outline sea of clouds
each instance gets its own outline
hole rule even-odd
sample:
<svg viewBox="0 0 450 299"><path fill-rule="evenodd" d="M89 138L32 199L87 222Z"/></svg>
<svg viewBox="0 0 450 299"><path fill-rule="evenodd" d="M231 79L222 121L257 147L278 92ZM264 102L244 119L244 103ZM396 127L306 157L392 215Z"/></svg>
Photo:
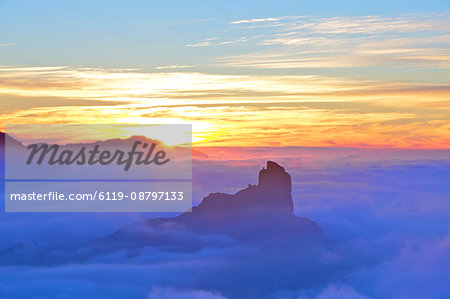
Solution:
<svg viewBox="0 0 450 299"><path fill-rule="evenodd" d="M110 298L216 298L239 297L241 290L262 290L270 298L445 298L450 296L449 278L450 258L450 151L420 151L308 149L301 148L269 149L256 149L224 150L220 155L205 149L206 154L195 158L193 167L195 205L210 192L235 192L257 182L257 174L267 160L273 160L285 167L292 177L295 214L317 222L327 237L336 243L336 251L319 250L310 258L301 258L302 252L287 252L286 260L277 261L279 254L261 251L248 253L253 249L212 234L207 240L185 234L186 246L178 250L163 247L140 249L133 252L123 249L82 262L71 260L54 265L19 265L10 263L0 266L0 297L69 298L91 297ZM49 248L62 244L79 244L96 237L105 236L129 223L157 216L169 217L174 214L123 213L6 213L0 211L0 250L7 250L13 246L21 246L24 259L35 253L35 247ZM325 272L308 272L312 264L334 264ZM287 271L277 274L277 263L284 264L290 261L297 263ZM297 277L309 278L308 283L295 285Z"/></svg>

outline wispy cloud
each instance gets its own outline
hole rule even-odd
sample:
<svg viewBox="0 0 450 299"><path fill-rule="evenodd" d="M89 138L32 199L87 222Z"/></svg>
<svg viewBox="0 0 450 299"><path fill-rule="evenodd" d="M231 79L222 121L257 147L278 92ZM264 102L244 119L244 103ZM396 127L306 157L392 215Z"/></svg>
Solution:
<svg viewBox="0 0 450 299"><path fill-rule="evenodd" d="M266 69L277 68L337 68L368 67L377 66L421 68L450 68L449 60L450 26L448 15L438 15L424 14L422 15L336 17L324 18L318 17L298 16L243 20L231 22L232 25L240 25L239 34L243 36L249 36L248 41L254 47L251 52L230 56L217 58L216 62L222 66ZM261 34L255 38L255 31L261 29Z"/></svg>
<svg viewBox="0 0 450 299"><path fill-rule="evenodd" d="M20 45L23 43L16 42L14 43L0 43L0 47L4 47L13 46Z"/></svg>
<svg viewBox="0 0 450 299"><path fill-rule="evenodd" d="M246 19L235 21L230 22L230 24L249 24L265 22L272 22L277 21L288 18L289 17L278 17L274 18L258 18Z"/></svg>
<svg viewBox="0 0 450 299"><path fill-rule="evenodd" d="M441 92L449 88L447 84L415 83L354 79L342 77L335 77L315 75L218 75L195 72L179 72L159 73L145 72L128 69L74 68L61 66L54 67L0 67L0 94L13 94L19 96L46 96L65 97L85 99L134 99L134 101L151 98L183 99L185 104L194 99L196 104L202 99L215 102L247 102L294 101L322 101L326 97L333 97L335 101L347 101L353 98L367 101L372 97L380 98L382 94L388 97L393 94L397 96L415 94L415 103L421 103L420 93L424 93L425 98L429 99L434 90ZM393 103L390 105L401 106L401 103Z"/></svg>
<svg viewBox="0 0 450 299"><path fill-rule="evenodd" d="M244 43L248 41L249 40L245 37L238 38L230 40L225 40L219 41L218 38L214 37L215 38L208 38L201 41L197 43L191 44L186 44L185 47L196 47L215 46L220 46L239 43Z"/></svg>
<svg viewBox="0 0 450 299"><path fill-rule="evenodd" d="M35 105L31 108L6 111L0 115L3 123L57 123L62 122L85 123L194 123L194 141L212 145L234 145L249 146L257 144L276 146L350 146L373 147L447 147L450 142L450 104L447 97L450 87L445 84L395 82L321 76L257 75L219 75L191 72L148 72L132 70L112 70L92 68L59 67L0 67L0 98L26 97L30 98L49 97L61 99L58 105ZM87 101L85 106L63 105L64 99L75 99ZM106 101L101 110L99 101ZM110 106L115 100L119 104Z"/></svg>
<svg viewBox="0 0 450 299"><path fill-rule="evenodd" d="M159 66L154 68L158 70L167 69L179 69L190 68L194 66L195 65L170 65L166 66Z"/></svg>

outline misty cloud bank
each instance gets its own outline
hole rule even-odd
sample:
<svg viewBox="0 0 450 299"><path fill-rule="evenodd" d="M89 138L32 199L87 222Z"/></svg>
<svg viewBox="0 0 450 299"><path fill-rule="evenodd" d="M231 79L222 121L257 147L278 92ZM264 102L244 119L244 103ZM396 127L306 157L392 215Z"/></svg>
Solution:
<svg viewBox="0 0 450 299"><path fill-rule="evenodd" d="M170 297L197 298L220 298L237 297L242 289L261 290L271 298L446 298L450 293L447 270L450 266L449 199L450 157L449 153L403 155L381 152L375 153L322 152L318 150L315 155L298 148L289 153L273 150L257 154L254 160L229 159L222 161L213 157L197 159L194 164L194 199L198 201L212 191L232 193L256 183L257 174L266 159L272 157L292 175L294 210L296 215L308 218L318 223L326 237L334 242L332 247L300 250L285 246L281 256L279 246L253 246L219 234L199 234L169 226L154 233L179 241L176 246L157 245L143 248L118 248L103 255L95 255L83 261L62 258L63 262L51 265L20 265L12 260L0 267L0 297L42 297L165 298ZM0 215L1 251L15 246L17 260L28 258L40 250L57 250L59 244L71 245L107 235L127 224L155 216L146 213L92 214L77 213L59 214L5 214ZM55 251L54 255L64 256L64 252ZM295 285L299 280L307 282L302 285Z"/></svg>

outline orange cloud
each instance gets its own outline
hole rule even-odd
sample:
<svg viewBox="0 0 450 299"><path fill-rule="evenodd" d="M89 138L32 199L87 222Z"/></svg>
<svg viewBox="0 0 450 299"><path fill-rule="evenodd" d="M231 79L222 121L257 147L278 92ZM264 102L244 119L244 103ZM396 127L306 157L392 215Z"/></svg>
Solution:
<svg viewBox="0 0 450 299"><path fill-rule="evenodd" d="M193 123L194 141L199 146L321 146L431 148L450 148L450 105L448 98L450 87L445 84L394 82L320 76L256 75L215 75L200 73L149 73L132 70L114 70L60 67L52 68L5 68L0 68L0 98L26 97L30 98L51 97L59 99L58 105L49 105L43 100L41 105L12 107L1 114L2 123L127 123L147 124L168 123ZM85 106L68 104L74 100L87 101ZM118 105L111 105L115 100Z"/></svg>

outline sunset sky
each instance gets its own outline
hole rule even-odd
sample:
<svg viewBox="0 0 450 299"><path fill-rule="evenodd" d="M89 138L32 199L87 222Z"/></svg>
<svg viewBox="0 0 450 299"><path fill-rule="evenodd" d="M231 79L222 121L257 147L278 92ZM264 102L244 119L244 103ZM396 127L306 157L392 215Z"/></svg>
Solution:
<svg viewBox="0 0 450 299"><path fill-rule="evenodd" d="M264 146L431 148L450 148L450 1L379 1L373 4L362 1L330 2L318 1L279 1L266 5L258 1L241 1L237 4L212 1L68 1L0 1L0 130L5 124L24 123L135 123L141 124L193 123L195 146Z"/></svg>
<svg viewBox="0 0 450 299"><path fill-rule="evenodd" d="M206 0L0 0L0 213L0 298L297 298L313 299L336 298L450 298L450 63L450 0L250 0L228 1ZM40 142L56 144L76 143L56 149L41 162L27 164L25 157L33 154L24 147ZM144 200L139 194L183 193L182 207L174 209L161 206L168 199ZM170 164L163 168L135 162L143 156L132 149L134 145L152 158L163 151ZM102 152L103 161L75 161L75 154L89 152L93 148ZM69 200L24 200L35 193L66 195ZM92 203L109 204L105 212L79 212L82 205L89 211ZM105 161L112 152L132 163L128 172L119 161ZM165 143L168 147L139 137L123 141L132 135L142 135ZM31 212L11 212L23 202ZM131 209L119 203L141 203ZM119 192L130 199L119 200ZM43 207L57 212L41 212Z"/></svg>

